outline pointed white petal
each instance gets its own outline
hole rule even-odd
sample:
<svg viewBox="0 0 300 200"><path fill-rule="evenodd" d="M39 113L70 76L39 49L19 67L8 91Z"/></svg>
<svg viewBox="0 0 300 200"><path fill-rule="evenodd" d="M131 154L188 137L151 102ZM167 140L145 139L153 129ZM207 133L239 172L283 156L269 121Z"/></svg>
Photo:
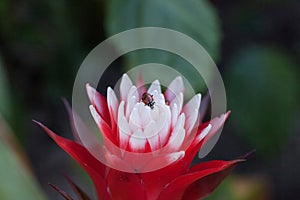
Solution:
<svg viewBox="0 0 300 200"><path fill-rule="evenodd" d="M169 140L166 147L170 153L171 152L178 151L180 148L185 138L185 130L184 128L185 116L183 112L180 116L176 125L170 136Z"/></svg>
<svg viewBox="0 0 300 200"><path fill-rule="evenodd" d="M194 95L192 99L190 99L188 103L184 106L183 111L187 113L195 109L197 109L198 110L200 106L201 98L201 94L199 93L195 95L195 97Z"/></svg>
<svg viewBox="0 0 300 200"><path fill-rule="evenodd" d="M165 105L165 99L163 95L163 94L160 93L156 90L155 89L152 93L154 101L155 101L154 107L157 105Z"/></svg>
<svg viewBox="0 0 300 200"><path fill-rule="evenodd" d="M86 89L89 99L92 104L94 104L94 97L95 99L96 92L95 88L91 87L90 84L86 84Z"/></svg>
<svg viewBox="0 0 300 200"><path fill-rule="evenodd" d="M164 110L164 106L158 105L160 106L157 106L153 109L150 112L152 120L150 122L146 127L144 131L145 136L148 138L148 141L152 150L153 151L154 151L161 147L165 143L167 139L167 135L169 131L170 125L170 114L170 110L168 114L168 110Z"/></svg>
<svg viewBox="0 0 300 200"><path fill-rule="evenodd" d="M132 110L132 111L129 118L129 123L130 129L133 131L131 132L135 132L139 129L142 129L141 117L140 117L138 109L138 104L136 104Z"/></svg>
<svg viewBox="0 0 300 200"><path fill-rule="evenodd" d="M185 113L186 117L185 125L186 133L189 134L193 128L198 118L199 109L201 100L201 94L197 94L184 106L183 111Z"/></svg>
<svg viewBox="0 0 300 200"><path fill-rule="evenodd" d="M141 125L144 130L151 120L151 113L150 115L151 108L149 106L145 106L144 103L138 103L137 105L138 111L140 118Z"/></svg>
<svg viewBox="0 0 300 200"><path fill-rule="evenodd" d="M173 105L171 114L172 118L172 126L173 128L176 124L179 114L178 108L176 103L174 104Z"/></svg>
<svg viewBox="0 0 300 200"><path fill-rule="evenodd" d="M95 120L96 124L99 126L101 120L100 116L93 105L90 105L89 108L94 120Z"/></svg>
<svg viewBox="0 0 300 200"><path fill-rule="evenodd" d="M139 99L138 101L138 92L136 86L132 86L129 92L127 97L126 108L126 118L129 119L130 113L131 113L133 108L136 103L138 103Z"/></svg>
<svg viewBox="0 0 300 200"><path fill-rule="evenodd" d="M121 101L118 111L118 119L119 137L119 144L122 149L126 149L131 133L131 131L128 123L126 118L124 114L124 106L125 102L123 101Z"/></svg>
<svg viewBox="0 0 300 200"><path fill-rule="evenodd" d="M160 148L159 135L158 133L161 128L162 128L163 124L161 122L157 122L151 121L145 129L144 132L145 137L147 137L147 139L150 145L151 150L154 151Z"/></svg>
<svg viewBox="0 0 300 200"><path fill-rule="evenodd" d="M202 131L197 137L196 139L199 143L203 138L205 138L210 131L212 127L212 125L210 124L203 130Z"/></svg>
<svg viewBox="0 0 300 200"><path fill-rule="evenodd" d="M180 113L182 109L183 103L184 98L183 93L178 93L180 94L174 97L174 98L170 103L171 110L175 103L177 106L177 108L179 112Z"/></svg>
<svg viewBox="0 0 300 200"><path fill-rule="evenodd" d="M159 105L158 107L160 110L161 116L163 113L164 118L165 116L165 121L163 127L159 132L160 140L161 147L165 145L168 140L168 137L170 133L171 127L171 120L172 120L170 107L164 104L165 105Z"/></svg>
<svg viewBox="0 0 300 200"><path fill-rule="evenodd" d="M150 94L154 94L153 93L155 90L159 93L161 93L161 89L160 82L157 80L156 80L153 82L152 83L150 87L147 92Z"/></svg>
<svg viewBox="0 0 300 200"><path fill-rule="evenodd" d="M127 74L123 74L120 85L120 92L121 100L126 100L131 87L133 86L131 85L133 85L131 80Z"/></svg>
<svg viewBox="0 0 300 200"><path fill-rule="evenodd" d="M150 110L151 120L156 121L158 120L160 116L162 111L161 112L161 108L162 107L156 106L154 108Z"/></svg>
<svg viewBox="0 0 300 200"><path fill-rule="evenodd" d="M117 118L117 114L118 110L119 102L115 93L111 87L108 87L107 92L107 100L108 108L110 113L111 119L112 122L116 122Z"/></svg>
<svg viewBox="0 0 300 200"><path fill-rule="evenodd" d="M179 76L175 78L170 84L167 89L165 93L166 99L169 101L171 101L177 96L181 93L184 93L184 86L182 78Z"/></svg>
<svg viewBox="0 0 300 200"><path fill-rule="evenodd" d="M213 118L210 122L211 128L211 129L207 135L205 136L208 136L204 139L210 139L210 137L212 137L224 124L230 113L230 111L229 111L226 113L221 115L221 116Z"/></svg>

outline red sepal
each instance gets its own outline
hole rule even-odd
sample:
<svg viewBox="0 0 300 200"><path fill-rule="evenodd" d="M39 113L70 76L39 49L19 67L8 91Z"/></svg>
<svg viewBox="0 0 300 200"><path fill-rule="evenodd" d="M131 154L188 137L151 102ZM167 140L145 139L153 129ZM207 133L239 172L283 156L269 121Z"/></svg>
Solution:
<svg viewBox="0 0 300 200"><path fill-rule="evenodd" d="M212 161L199 164L191 168L188 173L181 176L175 179L167 185L165 189L159 194L158 200L163 200L170 199L174 200L189 199L198 199L208 195L216 188L219 184L230 172L237 163L244 161L245 160L235 160L233 161Z"/></svg>
<svg viewBox="0 0 300 200"><path fill-rule="evenodd" d="M111 198L107 190L107 186L105 182L105 176L106 166L104 165L91 155L86 148L77 143L59 136L42 124L40 122L34 121L36 123L42 128L43 128L46 133L67 153L75 160L76 160L78 164L80 164L83 169L89 174L94 183L96 190L98 198L99 199L107 200Z"/></svg>

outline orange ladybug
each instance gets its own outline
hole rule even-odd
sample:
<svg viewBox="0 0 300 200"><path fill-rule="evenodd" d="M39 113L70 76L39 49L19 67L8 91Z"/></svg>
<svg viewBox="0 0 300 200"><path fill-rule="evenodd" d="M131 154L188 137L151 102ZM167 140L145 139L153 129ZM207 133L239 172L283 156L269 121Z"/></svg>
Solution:
<svg viewBox="0 0 300 200"><path fill-rule="evenodd" d="M152 95L148 93L143 93L141 100L144 104L148 106L152 109L154 108L155 101L154 100L153 95Z"/></svg>

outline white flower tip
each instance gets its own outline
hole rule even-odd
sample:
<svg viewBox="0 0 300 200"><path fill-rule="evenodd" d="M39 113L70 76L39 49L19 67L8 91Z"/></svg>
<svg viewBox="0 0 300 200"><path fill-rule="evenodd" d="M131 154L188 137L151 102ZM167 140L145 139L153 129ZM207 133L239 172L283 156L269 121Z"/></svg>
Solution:
<svg viewBox="0 0 300 200"><path fill-rule="evenodd" d="M121 83L122 85L122 83L127 85L127 86L131 87L132 83L132 82L129 76L125 73L122 75Z"/></svg>
<svg viewBox="0 0 300 200"><path fill-rule="evenodd" d="M196 140L198 141L196 142L199 142L208 135L208 134L211 130L212 129L212 125L210 123L206 128L205 127L203 131L202 129L202 131Z"/></svg>
<svg viewBox="0 0 300 200"><path fill-rule="evenodd" d="M155 80L155 82L154 80L148 90L148 93L152 94L155 90L159 92L157 93L161 93L161 86L159 81L157 80Z"/></svg>
<svg viewBox="0 0 300 200"><path fill-rule="evenodd" d="M159 84L160 86L160 84L159 80L156 80L152 82L155 84Z"/></svg>
<svg viewBox="0 0 300 200"><path fill-rule="evenodd" d="M89 108L92 115L96 123L98 124L100 120L100 117L98 113L93 105L90 105Z"/></svg>
<svg viewBox="0 0 300 200"><path fill-rule="evenodd" d="M199 93L195 95L196 97L197 103L199 101L200 102L201 101L201 97L202 97L201 93Z"/></svg>
<svg viewBox="0 0 300 200"><path fill-rule="evenodd" d="M107 91L107 95L113 91L113 89L109 86L108 85Z"/></svg>
<svg viewBox="0 0 300 200"><path fill-rule="evenodd" d="M127 74L126 73L124 74L123 75L121 79L120 88L120 95L122 100L126 100L131 87L133 85L131 80Z"/></svg>
<svg viewBox="0 0 300 200"><path fill-rule="evenodd" d="M185 155L185 151L181 151L174 153L170 154L169 158L168 156L168 160L171 164L172 163L183 158Z"/></svg>
<svg viewBox="0 0 300 200"><path fill-rule="evenodd" d="M122 75L122 79L126 79L124 78L129 79L129 75L128 77L127 73L125 73Z"/></svg>
<svg viewBox="0 0 300 200"><path fill-rule="evenodd" d="M110 100L111 102L114 97L115 97L114 90L109 86L107 89L107 101L111 103Z"/></svg>
<svg viewBox="0 0 300 200"><path fill-rule="evenodd" d="M172 81L169 85L165 93L166 96L169 101L170 99L170 101L181 92L184 93L184 85L183 80L181 76L179 76L172 80Z"/></svg>
<svg viewBox="0 0 300 200"><path fill-rule="evenodd" d="M86 83L86 90L89 98L91 101L94 97L96 91L92 86L91 87L89 83Z"/></svg>
<svg viewBox="0 0 300 200"><path fill-rule="evenodd" d="M194 100L195 105L195 109L197 110L198 113L199 106L200 107L202 95L199 93L195 95L194 98L195 102Z"/></svg>
<svg viewBox="0 0 300 200"><path fill-rule="evenodd" d="M183 85L183 80L181 76L177 76L174 80L174 84L175 83L181 86Z"/></svg>
<svg viewBox="0 0 300 200"><path fill-rule="evenodd" d="M228 110L226 114L225 112L226 118L227 119L231 113L231 110L229 110L229 112Z"/></svg>

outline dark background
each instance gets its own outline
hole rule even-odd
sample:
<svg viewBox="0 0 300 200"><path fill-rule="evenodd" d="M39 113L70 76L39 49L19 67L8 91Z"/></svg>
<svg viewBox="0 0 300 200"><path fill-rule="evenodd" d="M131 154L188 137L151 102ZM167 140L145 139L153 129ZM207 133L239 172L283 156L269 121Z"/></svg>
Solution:
<svg viewBox="0 0 300 200"><path fill-rule="evenodd" d="M300 198L300 125L299 99L300 29L300 2L296 0L232 1L215 0L211 1L163 1L108 1L94 0L84 1L74 0L46 1L22 0L0 0L0 112L6 127L11 127L14 136L24 150L30 166L38 182L32 183L34 188L52 199L58 199L58 195L48 185L48 181L68 191L63 175L66 174L72 178L89 193L93 193L92 185L83 171L40 129L31 120L36 119L46 124L58 133L66 137L71 137L67 113L61 100L62 96L71 102L72 88L76 73L85 56L98 44L111 35L131 28L147 26L157 26L171 28L182 32L194 38L205 47L217 64L224 79L228 100L228 106L232 113L215 148L205 159L233 159L255 148L257 152L245 163L238 167L234 172L209 199L260 199L291 200ZM142 53L128 58L124 57L115 62L102 80L100 91L105 91L107 86L112 84L133 64L145 61ZM7 183L17 185L18 179L0 177L0 188ZM1 171L6 171L4 157L0 157ZM153 60L160 60L160 54L153 52ZM198 91L206 91L199 86L193 85ZM8 137L0 137L4 142Z"/></svg>

